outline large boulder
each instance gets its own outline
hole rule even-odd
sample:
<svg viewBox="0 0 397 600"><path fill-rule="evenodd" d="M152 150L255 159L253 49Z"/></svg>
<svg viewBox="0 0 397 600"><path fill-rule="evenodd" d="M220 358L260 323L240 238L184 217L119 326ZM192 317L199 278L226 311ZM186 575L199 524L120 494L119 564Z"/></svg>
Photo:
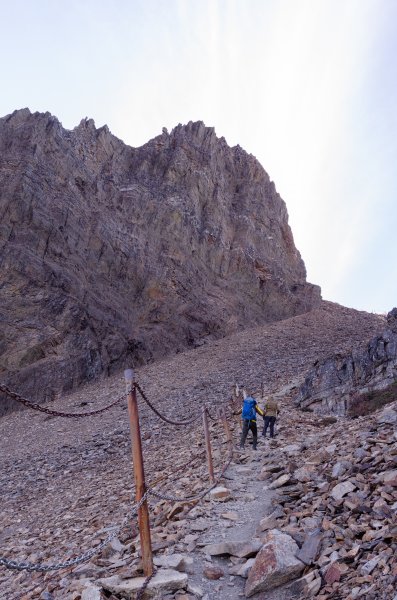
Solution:
<svg viewBox="0 0 397 600"><path fill-rule="evenodd" d="M245 587L245 593L246 597L250 597L259 592L271 590L299 576L305 567L304 563L297 559L296 555L299 549L297 543L288 535L283 533L275 529L268 532L263 546L256 557L255 561L249 572L248 578Z"/></svg>

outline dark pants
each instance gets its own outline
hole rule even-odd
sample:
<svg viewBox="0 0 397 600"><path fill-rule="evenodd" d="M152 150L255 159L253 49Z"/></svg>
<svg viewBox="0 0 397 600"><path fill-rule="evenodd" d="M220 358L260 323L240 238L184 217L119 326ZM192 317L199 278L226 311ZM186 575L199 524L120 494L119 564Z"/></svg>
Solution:
<svg viewBox="0 0 397 600"><path fill-rule="evenodd" d="M249 430L251 430L253 435L253 448L256 449L257 445L257 428L256 421L252 420L248 420L244 419L243 421L243 425L240 444L241 447L244 447L245 441L247 437Z"/></svg>
<svg viewBox="0 0 397 600"><path fill-rule="evenodd" d="M263 436L266 437L266 433L269 426L270 426L270 437L273 438L274 436L274 425L276 420L276 416L264 416L264 421Z"/></svg>

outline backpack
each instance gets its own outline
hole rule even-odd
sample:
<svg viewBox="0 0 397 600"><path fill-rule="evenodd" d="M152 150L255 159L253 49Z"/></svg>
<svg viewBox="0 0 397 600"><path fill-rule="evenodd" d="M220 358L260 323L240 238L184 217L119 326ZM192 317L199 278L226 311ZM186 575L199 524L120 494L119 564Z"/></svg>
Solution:
<svg viewBox="0 0 397 600"><path fill-rule="evenodd" d="M256 402L252 397L248 397L244 400L243 404L242 413L242 418L246 420L256 420L256 412L255 408Z"/></svg>

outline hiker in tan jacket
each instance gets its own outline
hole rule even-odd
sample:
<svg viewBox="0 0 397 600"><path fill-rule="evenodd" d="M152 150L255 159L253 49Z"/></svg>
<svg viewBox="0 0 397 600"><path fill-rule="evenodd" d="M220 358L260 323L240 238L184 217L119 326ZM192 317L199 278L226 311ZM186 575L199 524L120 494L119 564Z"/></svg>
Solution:
<svg viewBox="0 0 397 600"><path fill-rule="evenodd" d="M271 396L269 396L266 401L264 408L264 426L262 435L266 438L266 433L269 426L270 428L270 437L273 438L274 436L274 427L279 411L278 405L275 399Z"/></svg>

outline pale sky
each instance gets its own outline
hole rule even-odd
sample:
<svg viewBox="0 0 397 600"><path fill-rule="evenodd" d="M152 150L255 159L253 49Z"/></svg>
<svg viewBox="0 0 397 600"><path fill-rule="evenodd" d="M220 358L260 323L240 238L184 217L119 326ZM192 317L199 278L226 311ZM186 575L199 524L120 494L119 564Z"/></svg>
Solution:
<svg viewBox="0 0 397 600"><path fill-rule="evenodd" d="M305 262L309 281L320 285L325 299L372 312L385 312L397 305L397 0L0 0L0 46L1 66L0 117L26 105L31 111L51 112L70 130L84 117L93 117L98 128L107 123L113 133L132 146L140 146L166 128L201 119L232 145L239 144L260 161L286 202L295 242Z"/></svg>

